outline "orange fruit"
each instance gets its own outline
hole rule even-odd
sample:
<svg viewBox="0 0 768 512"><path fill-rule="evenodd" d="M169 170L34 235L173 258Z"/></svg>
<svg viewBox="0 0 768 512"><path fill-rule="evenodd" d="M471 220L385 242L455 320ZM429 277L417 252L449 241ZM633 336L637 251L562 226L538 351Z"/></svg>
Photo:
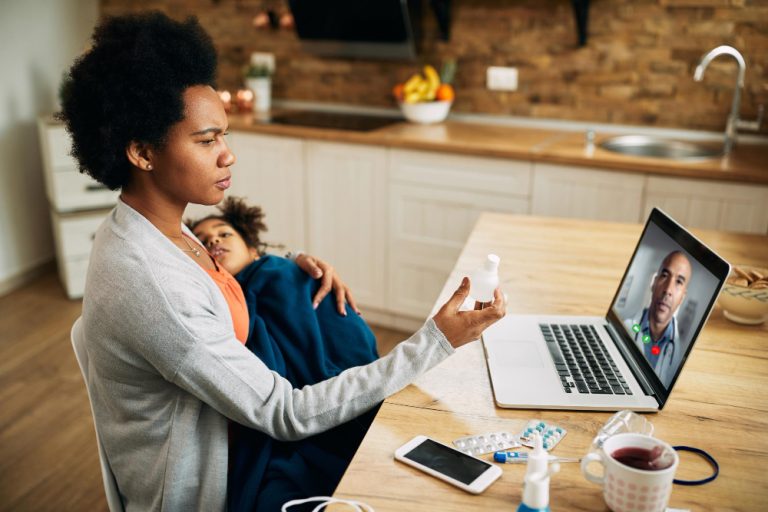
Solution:
<svg viewBox="0 0 768 512"><path fill-rule="evenodd" d="M436 100L441 101L450 101L454 100L455 96L455 92L451 84L443 83L438 88L436 92Z"/></svg>
<svg viewBox="0 0 768 512"><path fill-rule="evenodd" d="M393 87L392 92L393 95L397 101L401 102L403 101L404 93L404 84L400 83L398 83Z"/></svg>

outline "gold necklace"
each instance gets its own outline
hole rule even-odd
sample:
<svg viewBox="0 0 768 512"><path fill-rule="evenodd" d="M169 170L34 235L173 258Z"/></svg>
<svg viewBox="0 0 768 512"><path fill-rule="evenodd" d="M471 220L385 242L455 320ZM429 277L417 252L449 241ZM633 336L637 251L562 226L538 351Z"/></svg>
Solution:
<svg viewBox="0 0 768 512"><path fill-rule="evenodd" d="M190 252L194 254L198 259L201 255L201 250L197 247L193 247L186 238L183 234L180 238L182 239L189 249L188 250L182 249L180 249L184 252Z"/></svg>

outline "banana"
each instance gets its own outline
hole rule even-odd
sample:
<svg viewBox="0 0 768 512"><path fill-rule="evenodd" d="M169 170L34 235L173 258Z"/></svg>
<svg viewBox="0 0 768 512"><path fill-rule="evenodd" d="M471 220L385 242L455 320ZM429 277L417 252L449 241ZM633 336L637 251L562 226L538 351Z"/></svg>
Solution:
<svg viewBox="0 0 768 512"><path fill-rule="evenodd" d="M417 72L407 80L404 85L403 90L406 96L411 93L418 89L420 85L424 80Z"/></svg>
<svg viewBox="0 0 768 512"><path fill-rule="evenodd" d="M416 103L420 101L421 101L421 97L419 93L417 91L413 91L413 92L405 94L404 98L404 102L409 103Z"/></svg>
<svg viewBox="0 0 768 512"><path fill-rule="evenodd" d="M413 74L403 85L403 100L407 103L415 103L425 101L434 101L437 90L440 85L440 78L435 68L430 65L426 65L423 69L423 76L418 73Z"/></svg>
<svg viewBox="0 0 768 512"><path fill-rule="evenodd" d="M419 96L420 101L424 101L428 99L428 97L430 90L430 85L428 81L422 80L419 84L416 90Z"/></svg>
<svg viewBox="0 0 768 512"><path fill-rule="evenodd" d="M426 77L427 89L424 94L424 98L429 101L435 100L435 95L440 84L440 78L436 70L433 66L429 65L425 65L423 69L424 76Z"/></svg>

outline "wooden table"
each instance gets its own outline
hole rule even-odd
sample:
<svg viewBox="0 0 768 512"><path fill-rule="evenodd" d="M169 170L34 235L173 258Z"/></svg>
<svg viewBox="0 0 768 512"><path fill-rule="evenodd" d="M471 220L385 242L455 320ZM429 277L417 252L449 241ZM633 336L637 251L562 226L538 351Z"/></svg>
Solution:
<svg viewBox="0 0 768 512"><path fill-rule="evenodd" d="M469 344L408 387L386 400L336 491L336 497L361 500L373 506L376 511L423 511L513 510L520 501L525 465L502 465L503 476L480 496L471 495L393 460L394 450L417 434L425 434L447 444L458 437L494 431L518 432L529 419L538 418L564 426L569 432L554 453L566 457L581 457L586 453L596 432L612 413L502 409L495 406L480 342ZM721 470L718 480L698 488L675 485L669 506L694 510L764 510L768 503L768 326L746 327L727 321L718 305L702 331L664 410L646 417L655 425L655 435L673 445L690 445L705 449L719 461ZM489 251L501 256L500 274L504 291L508 294L508 313L605 314L643 227L635 225L485 213L481 216L438 300L435 309L447 299L463 276L471 272ZM600 488L582 478L578 464L561 464L561 472L552 478L551 510L606 510ZM733 264L768 264L768 237L698 230L695 234ZM695 456L682 453L678 478L698 479L711 473L708 465Z"/></svg>

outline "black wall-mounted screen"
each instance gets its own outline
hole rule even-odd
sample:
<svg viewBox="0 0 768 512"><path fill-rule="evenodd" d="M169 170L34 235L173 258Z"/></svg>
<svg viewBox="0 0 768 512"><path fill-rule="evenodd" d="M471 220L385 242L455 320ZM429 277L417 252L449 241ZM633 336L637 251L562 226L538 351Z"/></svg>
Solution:
<svg viewBox="0 0 768 512"><path fill-rule="evenodd" d="M296 29L305 51L318 55L344 57L401 58L415 58L417 51L417 41L420 35L421 13L421 0L377 0L369 2L357 0L288 0L294 17Z"/></svg>

